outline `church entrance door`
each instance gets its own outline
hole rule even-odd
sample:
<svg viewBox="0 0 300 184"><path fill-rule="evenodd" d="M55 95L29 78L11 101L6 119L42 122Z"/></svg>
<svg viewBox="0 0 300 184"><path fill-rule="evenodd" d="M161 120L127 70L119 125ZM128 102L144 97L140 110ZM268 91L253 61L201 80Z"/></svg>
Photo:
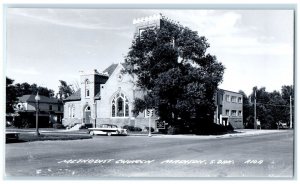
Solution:
<svg viewBox="0 0 300 184"><path fill-rule="evenodd" d="M87 106L84 110L84 123L87 124L91 124L91 111L90 106Z"/></svg>

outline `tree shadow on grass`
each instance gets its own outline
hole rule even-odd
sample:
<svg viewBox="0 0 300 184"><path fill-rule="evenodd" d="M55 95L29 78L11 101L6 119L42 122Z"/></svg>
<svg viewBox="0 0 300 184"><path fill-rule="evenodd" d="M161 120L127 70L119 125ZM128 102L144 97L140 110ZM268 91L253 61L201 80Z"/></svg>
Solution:
<svg viewBox="0 0 300 184"><path fill-rule="evenodd" d="M38 141L59 141L72 140L91 139L92 137L93 136L82 134L75 135L69 134L59 134L55 133L51 134L47 133L48 134L41 134L38 136L35 135L37 134L27 133L22 133L18 136L20 137L17 139L6 140L7 145L8 144L13 143L20 143Z"/></svg>

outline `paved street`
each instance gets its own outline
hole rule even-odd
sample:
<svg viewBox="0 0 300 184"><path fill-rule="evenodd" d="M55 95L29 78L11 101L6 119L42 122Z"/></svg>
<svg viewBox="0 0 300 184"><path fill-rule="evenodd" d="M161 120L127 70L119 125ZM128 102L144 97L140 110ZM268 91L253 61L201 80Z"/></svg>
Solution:
<svg viewBox="0 0 300 184"><path fill-rule="evenodd" d="M60 176L77 177L88 176L92 178L107 177L293 177L293 132L290 130L282 130L284 131L269 134L241 137L217 138L216 137L209 139L200 136L196 136L185 138L134 136L121 137L117 136L105 137L107 136L97 136L92 139L67 141L42 141L35 142L6 144L6 176Z"/></svg>

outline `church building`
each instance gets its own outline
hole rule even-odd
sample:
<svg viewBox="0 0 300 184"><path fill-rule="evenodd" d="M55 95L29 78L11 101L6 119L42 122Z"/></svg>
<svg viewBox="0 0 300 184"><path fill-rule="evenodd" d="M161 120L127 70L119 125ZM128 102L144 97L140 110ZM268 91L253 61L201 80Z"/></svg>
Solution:
<svg viewBox="0 0 300 184"><path fill-rule="evenodd" d="M142 113L138 116L134 117L132 112L134 99L143 95L143 92L139 91L135 86L133 77L127 74L123 74L124 64L111 64L107 69L100 73L96 70L90 73L81 73L80 78L80 84L81 88L75 93L64 100L64 113L63 124L66 126L73 126L76 124L84 124L90 127L97 127L97 125L106 123L115 124L119 126L129 125L142 128L148 126L148 117ZM155 127L153 122L151 127Z"/></svg>
<svg viewBox="0 0 300 184"><path fill-rule="evenodd" d="M149 126L149 118L146 113L140 113L136 118L132 112L134 100L136 98L140 98L145 94L135 86L135 81L134 77L128 74L123 74L122 71L126 66L123 62L118 64L113 64L101 72L95 70L88 73L80 73L80 89L64 100L64 117L62 121L64 126L68 126L71 127L77 124L84 124L89 127L97 127L101 124L114 124L120 127L127 125L137 127L144 129ZM162 26L163 20L167 20L161 15L156 15L148 17L132 20L135 27L134 36L138 35L147 28L158 28ZM226 110L224 112L220 111L223 105L219 104L219 111L215 114L218 114L215 122L219 123L229 117ZM238 105L232 112L240 113L239 121L242 117L242 103L238 103ZM156 130L155 118L153 117L151 121L151 126ZM238 125L236 126L239 128L242 126Z"/></svg>

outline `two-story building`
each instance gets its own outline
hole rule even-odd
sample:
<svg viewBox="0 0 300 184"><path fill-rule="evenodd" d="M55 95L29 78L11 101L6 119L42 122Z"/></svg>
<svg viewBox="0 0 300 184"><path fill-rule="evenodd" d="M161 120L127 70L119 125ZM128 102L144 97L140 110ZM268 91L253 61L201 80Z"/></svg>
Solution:
<svg viewBox="0 0 300 184"><path fill-rule="evenodd" d="M47 127L51 127L53 124L62 122L63 112L63 102L55 98L50 98L45 96L39 95L40 96L39 105L39 121L41 126ZM17 102L14 106L14 110L18 113L25 113L29 114L33 116L36 116L37 107L37 103L35 99L35 95L24 95L20 97L19 96Z"/></svg>
<svg viewBox="0 0 300 184"><path fill-rule="evenodd" d="M215 119L215 123L225 125L225 126L230 124L235 128L244 128L243 123L243 98L242 94L235 92L230 91L221 89L219 89L216 93L216 106Z"/></svg>

